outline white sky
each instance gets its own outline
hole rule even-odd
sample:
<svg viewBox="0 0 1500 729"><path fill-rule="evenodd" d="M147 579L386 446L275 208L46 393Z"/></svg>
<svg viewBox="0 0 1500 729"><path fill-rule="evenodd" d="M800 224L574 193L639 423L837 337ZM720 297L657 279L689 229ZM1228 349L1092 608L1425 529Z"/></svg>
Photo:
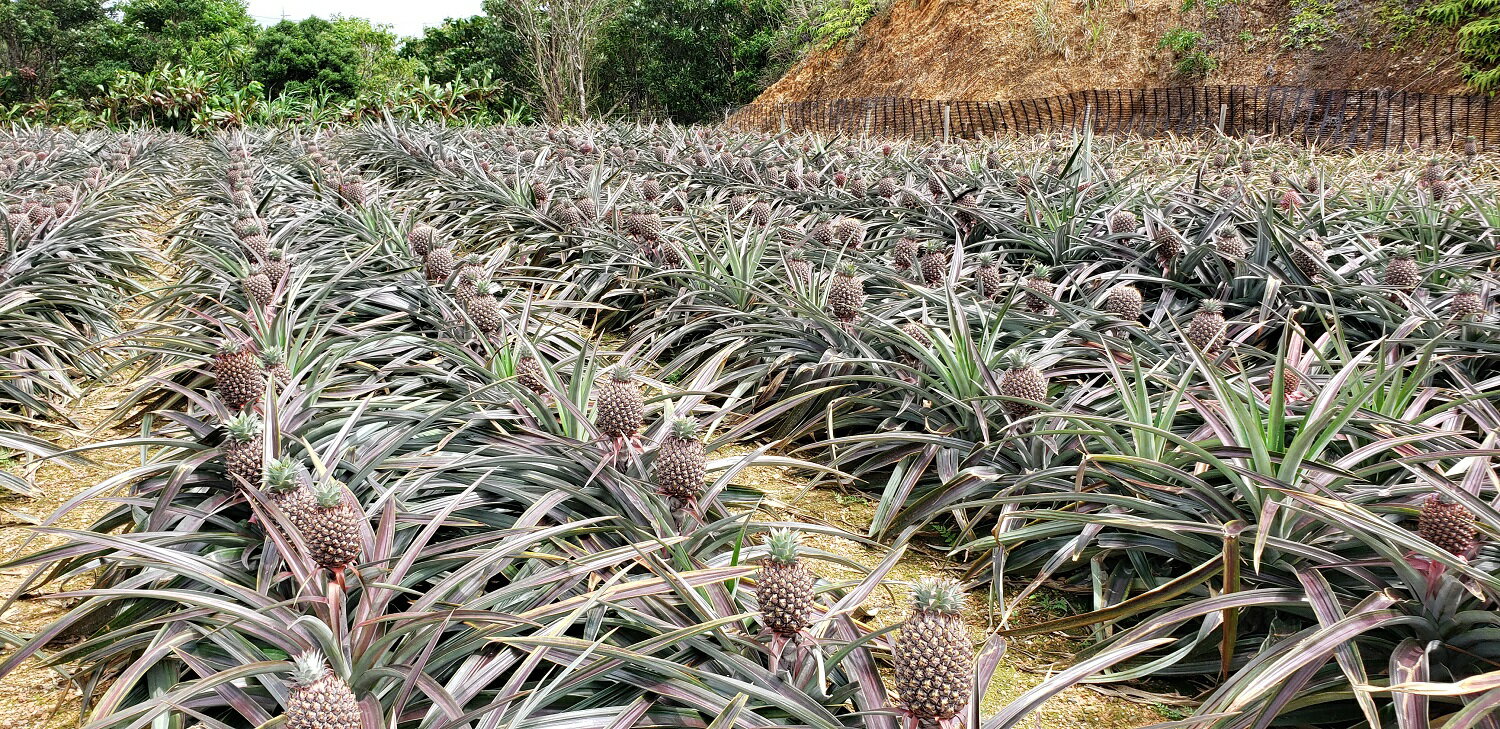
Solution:
<svg viewBox="0 0 1500 729"><path fill-rule="evenodd" d="M420 35L424 26L437 26L450 17L467 17L482 12L482 0L248 0L249 13L263 26L273 24L285 17L291 20L299 20L312 15L327 18L335 14L369 18L373 23L391 25L397 35L404 37Z"/></svg>

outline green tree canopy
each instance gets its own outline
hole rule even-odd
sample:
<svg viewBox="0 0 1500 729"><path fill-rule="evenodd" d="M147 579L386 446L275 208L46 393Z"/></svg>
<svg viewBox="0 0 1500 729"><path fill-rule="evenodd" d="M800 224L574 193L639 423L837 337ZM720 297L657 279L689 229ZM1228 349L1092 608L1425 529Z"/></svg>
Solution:
<svg viewBox="0 0 1500 729"><path fill-rule="evenodd" d="M142 71L166 63L212 69L229 78L239 79L252 52L259 31L242 0L130 0L122 9L122 21L130 33L132 65Z"/></svg>
<svg viewBox="0 0 1500 729"><path fill-rule="evenodd" d="M299 21L282 21L266 29L261 35L250 63L251 77L262 83L269 93L276 94L288 90L308 89L324 92L339 98L349 98L357 92L361 84L359 76L362 60L360 51L346 33L340 33L333 23L315 16Z"/></svg>
<svg viewBox="0 0 1500 729"><path fill-rule="evenodd" d="M530 87L529 75L523 66L525 50L515 33L491 15L478 15L472 17L447 19L439 26L426 28L423 37L408 40L401 50L403 56L421 63L425 75L435 82L444 83L460 79L481 79L488 73L491 78L504 81L519 89L526 89Z"/></svg>
<svg viewBox="0 0 1500 729"><path fill-rule="evenodd" d="M124 32L102 0L0 0L0 49L5 65L0 71L0 97L13 101L46 96L57 88L79 96L90 95L95 87L125 67L120 50Z"/></svg>

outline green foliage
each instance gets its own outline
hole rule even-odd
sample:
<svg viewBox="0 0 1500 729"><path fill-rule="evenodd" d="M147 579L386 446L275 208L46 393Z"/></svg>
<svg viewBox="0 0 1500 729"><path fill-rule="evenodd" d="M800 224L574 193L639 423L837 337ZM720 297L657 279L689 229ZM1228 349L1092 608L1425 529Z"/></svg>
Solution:
<svg viewBox="0 0 1500 729"><path fill-rule="evenodd" d="M1192 52L1203 39L1203 34L1198 31L1194 31L1181 26L1177 26L1171 29L1160 39L1158 47L1170 50L1179 55Z"/></svg>
<svg viewBox="0 0 1500 729"><path fill-rule="evenodd" d="M11 101L45 97L60 89L74 96L85 95L124 66L119 48L123 28L109 14L101 0L4 0L0 5L0 49L4 53L0 73L0 99Z"/></svg>
<svg viewBox="0 0 1500 729"><path fill-rule="evenodd" d="M1335 16L1336 5L1329 0L1291 0L1290 5L1293 15L1287 22L1281 37L1282 47L1290 49L1308 49L1318 51L1323 50L1322 43L1330 38L1342 28Z"/></svg>
<svg viewBox="0 0 1500 729"><path fill-rule="evenodd" d="M134 0L123 7L122 20L133 65L139 70L154 68L163 64L186 65L202 68L210 68L227 77L240 78L252 51L259 31L241 0Z"/></svg>
<svg viewBox="0 0 1500 729"><path fill-rule="evenodd" d="M447 82L462 78L473 79L488 77L508 80L522 91L529 90L530 78L524 68L525 50L514 32L491 15L479 15L467 18L449 18L439 26L427 28L422 37L406 40L399 55L421 64L421 73L436 82Z"/></svg>
<svg viewBox="0 0 1500 729"><path fill-rule="evenodd" d="M331 22L335 45L346 46L353 49L358 60L356 68L359 91L364 92L395 87L415 80L419 75L422 63L397 54L398 39L388 26L376 26L365 18L336 16Z"/></svg>
<svg viewBox="0 0 1500 729"><path fill-rule="evenodd" d="M832 46L856 35L865 23L887 7L885 0L834 0L823 7L823 11L813 19L809 26L814 43L823 46Z"/></svg>
<svg viewBox="0 0 1500 729"><path fill-rule="evenodd" d="M1500 0L1442 0L1426 9L1428 17L1442 24L1458 27L1458 50L1464 61L1464 74L1471 86L1480 93L1493 94L1500 92Z"/></svg>
<svg viewBox="0 0 1500 729"><path fill-rule="evenodd" d="M350 98L361 88L360 72L364 59L348 33L342 32L331 22L315 17L310 17L299 22L283 21L265 30L252 58L250 66L251 76L273 94L286 90L310 90L329 94L337 98Z"/></svg>
<svg viewBox="0 0 1500 729"><path fill-rule="evenodd" d="M1179 77L1191 80L1201 80L1218 68L1218 59L1199 47L1204 38L1203 33L1191 30L1180 25L1169 30L1159 41L1158 47L1169 50L1174 54L1174 73Z"/></svg>
<svg viewBox="0 0 1500 729"><path fill-rule="evenodd" d="M724 109L749 102L762 87L766 70L773 62L772 49L779 7L765 0L639 0L628 7L602 40L600 68L603 96L622 106L642 110L663 110L675 119L692 122L717 119Z"/></svg>

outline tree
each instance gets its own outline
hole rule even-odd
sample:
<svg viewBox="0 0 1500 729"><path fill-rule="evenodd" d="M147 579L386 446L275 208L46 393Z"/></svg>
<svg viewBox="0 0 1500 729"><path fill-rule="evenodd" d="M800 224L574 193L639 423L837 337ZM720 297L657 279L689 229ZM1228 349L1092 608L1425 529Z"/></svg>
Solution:
<svg viewBox="0 0 1500 729"><path fill-rule="evenodd" d="M242 82L259 31L242 0L130 0L122 9L122 23L133 33L131 55L137 70L144 71L166 64L214 71L226 80Z"/></svg>
<svg viewBox="0 0 1500 729"><path fill-rule="evenodd" d="M276 95L286 90L314 89L342 98L351 98L360 88L359 70L361 65L360 52L347 37L339 34L331 22L315 17L310 17L300 21L282 21L264 31L256 47L250 66L251 77L262 83L269 94Z"/></svg>
<svg viewBox="0 0 1500 729"><path fill-rule="evenodd" d="M485 11L502 21L515 33L527 50L526 60L546 117L554 122L587 118L590 109L591 77L602 29L616 17L621 9L621 0L485 0Z"/></svg>
<svg viewBox="0 0 1500 729"><path fill-rule="evenodd" d="M334 34L340 43L345 44L354 49L358 62L357 71L360 91L374 91L412 82L417 77L420 64L397 54L398 39L389 26L372 24L368 19L353 17L335 16L331 21Z"/></svg>
<svg viewBox="0 0 1500 729"><path fill-rule="evenodd" d="M118 70L126 67L119 52L122 34L120 24L111 18L102 0L0 0L0 50L6 66L0 72L0 96L13 100L32 99L49 95L56 88L77 96L86 96Z"/></svg>
<svg viewBox="0 0 1500 729"><path fill-rule="evenodd" d="M407 40L401 51L402 56L421 63L424 72L433 82L444 83L460 79L479 79L486 75L525 87L531 84L515 77L530 75L523 45L513 30L489 15L479 15L467 18L449 18L442 25L425 29L424 36Z"/></svg>

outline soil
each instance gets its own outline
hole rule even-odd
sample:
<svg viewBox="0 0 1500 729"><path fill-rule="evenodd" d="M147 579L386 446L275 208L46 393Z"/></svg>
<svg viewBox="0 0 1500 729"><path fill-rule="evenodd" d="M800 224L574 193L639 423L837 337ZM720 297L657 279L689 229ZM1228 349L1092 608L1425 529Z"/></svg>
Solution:
<svg viewBox="0 0 1500 729"><path fill-rule="evenodd" d="M858 34L833 48L809 53L758 98L757 103L839 98L898 97L963 100L997 100L1049 97L1086 89L1139 88L1201 84L1272 85L1458 93L1464 92L1452 29L1434 27L1421 20L1415 0L1107 0L890 0L890 5L865 24ZM1180 77L1175 70L1182 55L1161 47L1162 37L1179 27L1203 34L1194 49L1213 55L1218 67L1202 79Z"/></svg>

